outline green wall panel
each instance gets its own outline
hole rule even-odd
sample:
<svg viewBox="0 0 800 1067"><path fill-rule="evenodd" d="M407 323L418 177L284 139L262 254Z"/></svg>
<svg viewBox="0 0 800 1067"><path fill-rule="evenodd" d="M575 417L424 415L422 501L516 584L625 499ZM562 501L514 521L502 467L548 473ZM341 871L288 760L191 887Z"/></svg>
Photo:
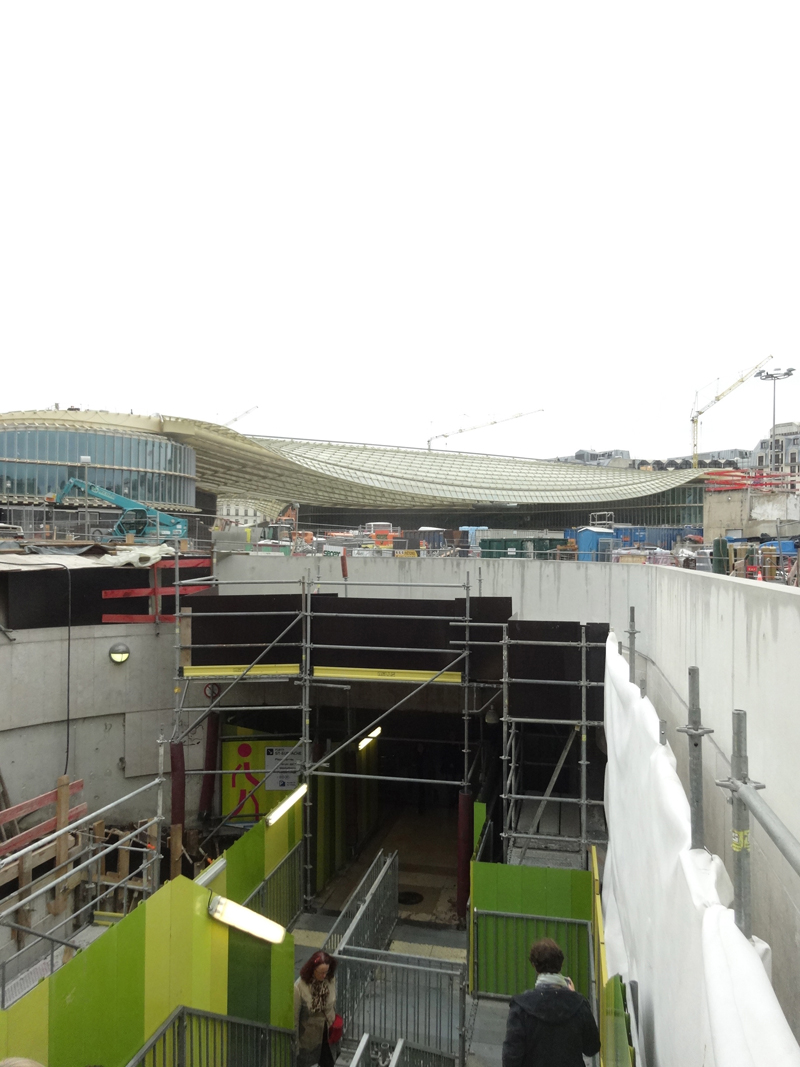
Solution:
<svg viewBox="0 0 800 1067"><path fill-rule="evenodd" d="M477 849L481 833L486 820L486 804L477 800L474 804L473 843L474 849Z"/></svg>
<svg viewBox="0 0 800 1067"><path fill-rule="evenodd" d="M471 940L477 990L511 996L532 986L536 977L528 959L530 944L542 937L551 937L558 941L565 953L564 973L570 975L579 991L588 995L590 974L589 955L591 943L584 925L562 921L566 919L590 920L592 903L592 877L590 872L472 862L472 907L477 911L508 913L506 917L478 916L477 934ZM530 916L546 916L541 921Z"/></svg>
<svg viewBox="0 0 800 1067"><path fill-rule="evenodd" d="M473 906L479 910L498 911L529 915L534 914L590 920L592 909L592 877L590 871L541 868L489 863L473 863L473 881L474 889Z"/></svg>
<svg viewBox="0 0 800 1067"><path fill-rule="evenodd" d="M227 1013L236 1017L264 1023L270 1023L271 974L272 946L238 930L229 929Z"/></svg>
<svg viewBox="0 0 800 1067"><path fill-rule="evenodd" d="M46 978L19 1001L6 1010L0 1013L0 1055L27 1057L43 1063L52 1063L57 1067L55 1060L50 1059L48 1016L49 1012L50 979Z"/></svg>
<svg viewBox="0 0 800 1067"><path fill-rule="evenodd" d="M292 935L288 935L282 944L273 946L271 956L270 1009L270 1021L271 1025L293 1029L294 1024L293 1011L293 991L295 962L294 939Z"/></svg>
<svg viewBox="0 0 800 1067"><path fill-rule="evenodd" d="M262 819L230 847L226 853L227 862L226 871L227 897L241 904L263 881L265 876L265 836L266 824Z"/></svg>
<svg viewBox="0 0 800 1067"><path fill-rule="evenodd" d="M125 1051L125 1056L119 1062L125 1062L133 1056L146 1040L145 1031L145 931L147 915L147 903L136 908L114 928L117 948L116 965L116 984L115 995L118 1007L115 1025L119 1041L119 1047ZM94 1063L101 1064L108 1062L97 1058Z"/></svg>
<svg viewBox="0 0 800 1067"><path fill-rule="evenodd" d="M170 1014L170 976L169 955L171 940L171 903L173 883L169 882L146 901L145 946L145 977L144 982L145 1004L145 1033L148 1038Z"/></svg>

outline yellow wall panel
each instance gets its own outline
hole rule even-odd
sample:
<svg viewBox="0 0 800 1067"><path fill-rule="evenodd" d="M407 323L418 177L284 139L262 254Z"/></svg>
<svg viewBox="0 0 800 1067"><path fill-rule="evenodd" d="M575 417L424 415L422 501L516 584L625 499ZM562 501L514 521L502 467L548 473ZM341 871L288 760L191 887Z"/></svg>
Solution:
<svg viewBox="0 0 800 1067"><path fill-rule="evenodd" d="M30 1058L44 1064L48 1063L49 1049L49 1028L48 1024L50 983L47 977L5 1012L7 1027L7 1044L6 1055Z"/></svg>

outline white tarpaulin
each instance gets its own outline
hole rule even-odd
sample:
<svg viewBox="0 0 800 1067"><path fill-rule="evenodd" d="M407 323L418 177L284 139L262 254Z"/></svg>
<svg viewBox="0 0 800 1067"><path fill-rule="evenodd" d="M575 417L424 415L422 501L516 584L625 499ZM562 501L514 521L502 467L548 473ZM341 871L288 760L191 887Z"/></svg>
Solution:
<svg viewBox="0 0 800 1067"><path fill-rule="evenodd" d="M618 653L617 638L611 633L606 648L605 723L608 752L605 799L610 839L604 874L603 897L609 974L620 973L627 982L638 982L638 1024L640 1053L646 1067L800 1067L800 1050L774 994L764 965L769 966L769 948L757 939L748 942L733 922L731 883L720 859L703 850L691 850L690 808L669 746L659 743L659 719L652 705L628 679L628 665Z"/></svg>

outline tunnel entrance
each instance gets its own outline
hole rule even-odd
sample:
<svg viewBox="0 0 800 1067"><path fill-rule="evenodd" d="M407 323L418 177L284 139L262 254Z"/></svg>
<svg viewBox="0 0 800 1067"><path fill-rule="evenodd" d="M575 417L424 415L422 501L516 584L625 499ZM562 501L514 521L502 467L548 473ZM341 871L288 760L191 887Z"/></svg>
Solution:
<svg viewBox="0 0 800 1067"><path fill-rule="evenodd" d="M219 720L221 788L219 822L227 828L253 824L303 782L309 786L300 810L304 824L306 901L333 908L347 896L378 848L400 853L400 885L409 919L451 923L464 914L470 858L585 867L588 845L603 836L602 787L603 774L602 693L607 625L513 620L511 598L470 597L468 583L464 595L446 599L355 597L315 593L192 597L190 660L182 669L189 685L201 682Z"/></svg>

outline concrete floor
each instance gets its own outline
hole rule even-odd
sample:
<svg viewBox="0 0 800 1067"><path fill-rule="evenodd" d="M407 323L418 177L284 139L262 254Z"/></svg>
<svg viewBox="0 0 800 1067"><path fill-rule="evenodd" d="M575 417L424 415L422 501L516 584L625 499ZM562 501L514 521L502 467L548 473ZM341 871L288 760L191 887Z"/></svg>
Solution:
<svg viewBox="0 0 800 1067"><path fill-rule="evenodd" d="M457 842L457 808L432 808L422 814L411 808L400 808L390 814L356 860L328 884L315 901L317 907L326 911L340 911L366 871L380 848L387 854L399 852L399 890L419 893L423 898L418 904L401 907L399 914L401 920L452 925L458 924L455 909Z"/></svg>

